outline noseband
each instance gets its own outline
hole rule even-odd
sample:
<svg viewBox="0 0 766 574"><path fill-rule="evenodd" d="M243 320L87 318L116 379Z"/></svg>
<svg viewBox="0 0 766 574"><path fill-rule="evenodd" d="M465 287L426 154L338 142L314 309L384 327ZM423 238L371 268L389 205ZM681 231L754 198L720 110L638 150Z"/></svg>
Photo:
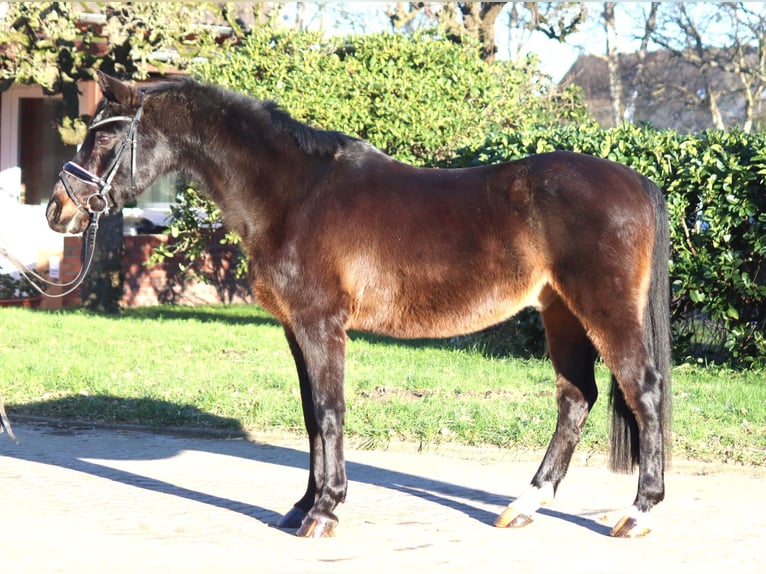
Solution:
<svg viewBox="0 0 766 574"><path fill-rule="evenodd" d="M111 183L117 172L123 155L129 147L131 151L131 189L135 190L136 154L136 143L137 131L143 112L143 94L141 94L141 103L133 117L125 116L115 116L98 121L89 127L89 131L110 123L121 122L130 122L130 127L126 136L119 145L111 162L101 177L89 171L72 161L66 163L59 174L59 178L71 201L80 209L86 212L96 220L116 204L110 194ZM73 191L66 176L71 176L84 183L94 187L98 190L87 196L84 200L80 200Z"/></svg>

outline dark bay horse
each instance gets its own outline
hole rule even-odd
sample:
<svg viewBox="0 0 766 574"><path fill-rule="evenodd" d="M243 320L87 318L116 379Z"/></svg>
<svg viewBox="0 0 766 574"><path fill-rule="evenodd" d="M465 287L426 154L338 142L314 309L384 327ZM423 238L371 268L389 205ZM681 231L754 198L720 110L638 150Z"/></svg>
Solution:
<svg viewBox="0 0 766 574"><path fill-rule="evenodd" d="M82 233L97 214L121 207L163 174L180 169L199 180L222 210L226 226L238 232L249 261L253 291L259 303L282 323L297 369L310 448L310 471L306 493L277 524L308 537L331 536L338 521L334 512L348 490L343 447L345 331L351 329L404 338L451 336L475 331L508 319L524 307L535 306L542 315L549 353L556 375L558 418L552 440L530 487L497 518L496 526L524 527L556 490L566 472L585 421L597 397L593 363L599 355L612 373L611 467L620 471L639 467L637 495L630 509L611 531L614 536L640 536L648 532L648 511L664 498L664 468L670 430L668 223L663 194L652 182L625 166L585 155L565 152L547 153L504 164L453 170L422 169L402 164L364 142L333 131L318 130L296 121L272 102L261 101L186 79L137 88L100 74L103 98L75 160L65 165L47 208L48 224L59 232Z"/></svg>

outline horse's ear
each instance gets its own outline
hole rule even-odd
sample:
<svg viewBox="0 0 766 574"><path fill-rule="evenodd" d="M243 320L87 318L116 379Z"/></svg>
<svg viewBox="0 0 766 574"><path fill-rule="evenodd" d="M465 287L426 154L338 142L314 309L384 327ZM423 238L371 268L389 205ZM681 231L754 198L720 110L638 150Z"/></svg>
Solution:
<svg viewBox="0 0 766 574"><path fill-rule="evenodd" d="M140 101L139 93L137 89L123 82L98 70L98 80L100 88L104 96L107 100L125 105L132 106L138 105Z"/></svg>

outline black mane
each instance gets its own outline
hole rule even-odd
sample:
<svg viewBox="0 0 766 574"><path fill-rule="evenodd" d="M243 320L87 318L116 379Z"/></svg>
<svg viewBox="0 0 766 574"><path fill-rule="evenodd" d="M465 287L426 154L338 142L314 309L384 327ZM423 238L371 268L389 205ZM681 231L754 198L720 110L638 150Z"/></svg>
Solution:
<svg viewBox="0 0 766 574"><path fill-rule="evenodd" d="M202 84L188 77L181 76L151 86L146 89L146 93L158 93L181 88L181 93L185 93L189 90L198 89L204 91L212 91L216 99L220 99L220 104L227 107L240 107L271 123L274 129L290 136L304 153L315 155L333 155L339 151L360 140L337 131L331 131L314 128L295 119L277 103L271 100L262 100L249 96L227 90L217 86Z"/></svg>
<svg viewBox="0 0 766 574"><path fill-rule="evenodd" d="M287 112L279 107L275 101L263 101L262 105L268 112L272 122L276 128L290 135L302 151L308 154L327 155L333 155L350 144L359 141L341 132L316 129L295 119Z"/></svg>

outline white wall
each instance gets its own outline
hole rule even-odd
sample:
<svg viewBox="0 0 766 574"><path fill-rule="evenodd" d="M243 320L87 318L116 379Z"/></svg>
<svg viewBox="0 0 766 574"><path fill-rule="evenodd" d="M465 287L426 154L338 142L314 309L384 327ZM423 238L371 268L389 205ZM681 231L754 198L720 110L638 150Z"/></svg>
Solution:
<svg viewBox="0 0 766 574"><path fill-rule="evenodd" d="M27 266L36 267L39 260L45 265L50 254L60 254L63 250L63 235L51 230L47 224L44 205L25 205L19 204L12 198L0 190L0 244ZM15 271L13 265L4 258L0 257L0 272L7 273Z"/></svg>

